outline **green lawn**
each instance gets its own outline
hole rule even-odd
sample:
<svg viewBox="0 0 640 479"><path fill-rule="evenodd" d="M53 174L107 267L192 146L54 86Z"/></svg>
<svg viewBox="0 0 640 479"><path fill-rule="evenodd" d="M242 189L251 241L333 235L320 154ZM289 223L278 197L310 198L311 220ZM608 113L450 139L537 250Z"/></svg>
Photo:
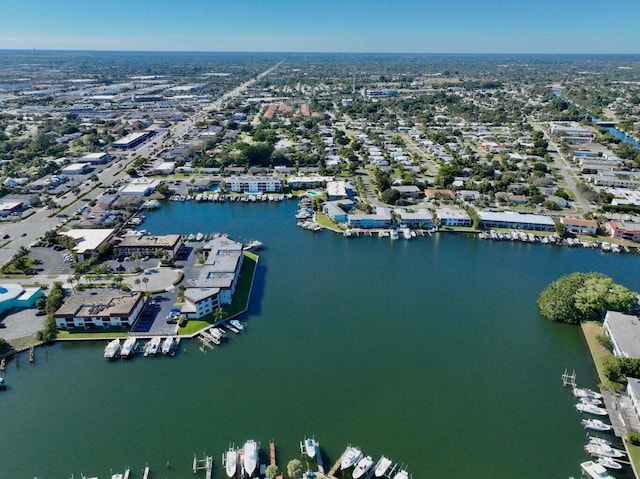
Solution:
<svg viewBox="0 0 640 479"><path fill-rule="evenodd" d="M342 229L333 222L329 217L322 213L316 212L315 218L317 223L321 226L330 230L338 232L342 232Z"/></svg>
<svg viewBox="0 0 640 479"><path fill-rule="evenodd" d="M126 329L122 328L111 327L105 329L101 328L89 329L79 328L66 331L67 330L58 330L56 334L56 339L62 340L75 339L107 339L121 337L126 337L128 333Z"/></svg>
<svg viewBox="0 0 640 479"><path fill-rule="evenodd" d="M626 443L629 454L629 458L633 465L634 472L636 471L640 471L640 446L635 446L631 444L627 441Z"/></svg>
<svg viewBox="0 0 640 479"><path fill-rule="evenodd" d="M602 388L613 391L619 390L623 389L624 385L609 381L604 374L604 363L606 358L612 357L612 353L598 342L597 336L605 334L604 328L600 322L594 321L584 321L581 325L597 370Z"/></svg>

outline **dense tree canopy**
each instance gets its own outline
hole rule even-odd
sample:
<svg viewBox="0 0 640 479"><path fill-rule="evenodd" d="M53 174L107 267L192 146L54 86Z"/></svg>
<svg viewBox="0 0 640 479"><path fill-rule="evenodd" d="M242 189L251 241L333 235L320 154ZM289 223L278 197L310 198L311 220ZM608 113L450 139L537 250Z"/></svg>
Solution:
<svg viewBox="0 0 640 479"><path fill-rule="evenodd" d="M591 273L574 273L566 275L551 283L540 295L538 299L538 304L541 314L550 320L571 323L577 323L581 320L602 320L607 310L620 311L626 313L631 312L637 305L637 295L625 287L614 283L612 279L602 274L593 272Z"/></svg>

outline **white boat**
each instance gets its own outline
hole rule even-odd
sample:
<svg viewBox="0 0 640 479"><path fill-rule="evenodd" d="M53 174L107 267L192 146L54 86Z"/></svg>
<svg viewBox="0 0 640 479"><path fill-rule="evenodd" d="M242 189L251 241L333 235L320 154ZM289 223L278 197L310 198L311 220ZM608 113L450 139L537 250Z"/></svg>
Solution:
<svg viewBox="0 0 640 479"><path fill-rule="evenodd" d="M603 398L602 394L596 392L590 389L586 388L573 388L573 395L578 398L584 398L601 399Z"/></svg>
<svg viewBox="0 0 640 479"><path fill-rule="evenodd" d="M148 354L155 355L158 351L162 338L158 336L157 336L155 337L154 337L150 340L149 345Z"/></svg>
<svg viewBox="0 0 640 479"><path fill-rule="evenodd" d="M116 357L120 350L120 340L118 339L113 339L113 340L109 342L105 348L104 355L105 359L112 359Z"/></svg>
<svg viewBox="0 0 640 479"><path fill-rule="evenodd" d="M130 337L125 340L123 344L120 352L120 356L123 358L127 358L131 356L134 351L136 342L138 340L134 337Z"/></svg>
<svg viewBox="0 0 640 479"><path fill-rule="evenodd" d="M310 458L314 458L316 454L316 450L317 442L312 438L306 438L304 442L305 447L305 451L308 457Z"/></svg>
<svg viewBox="0 0 640 479"><path fill-rule="evenodd" d="M233 319L231 321L230 319L230 324L238 330L242 331L244 328L243 324L240 321Z"/></svg>
<svg viewBox="0 0 640 479"><path fill-rule="evenodd" d="M375 467L375 471L374 473L375 477L383 477L386 472L391 465L392 461L384 456L382 456L378 462Z"/></svg>
<svg viewBox="0 0 640 479"><path fill-rule="evenodd" d="M589 444L596 444L601 445L612 446L612 443L604 438L593 436L594 437L589 437Z"/></svg>
<svg viewBox="0 0 640 479"><path fill-rule="evenodd" d="M370 455L365 457L361 458L355 467L352 475L353 479L358 479L364 475L370 470L374 463Z"/></svg>
<svg viewBox="0 0 640 479"><path fill-rule="evenodd" d="M591 430L598 431L608 431L612 429L612 426L598 419L583 419L581 422L584 427Z"/></svg>
<svg viewBox="0 0 640 479"><path fill-rule="evenodd" d="M264 246L263 243L257 240L253 240L246 244L243 249L245 250L249 250L253 249L255 250L260 249Z"/></svg>
<svg viewBox="0 0 640 479"><path fill-rule="evenodd" d="M243 463L245 472L248 476L252 476L257 466L258 460L258 447L257 443L253 440L249 440L244 444L243 451Z"/></svg>
<svg viewBox="0 0 640 479"><path fill-rule="evenodd" d="M580 402L575 405L576 409L581 412L590 414L595 415L599 415L603 416L607 415L607 410L603 408L593 405Z"/></svg>
<svg viewBox="0 0 640 479"><path fill-rule="evenodd" d="M597 406L601 406L603 402L601 399L592 398L588 397L582 397L584 398L580 398L580 401L585 404L588 404Z"/></svg>
<svg viewBox="0 0 640 479"><path fill-rule="evenodd" d="M171 351L174 346L175 337L170 336L166 338L162 344L162 354L164 355L168 355Z"/></svg>
<svg viewBox="0 0 640 479"><path fill-rule="evenodd" d="M603 457L609 457L616 458L625 456L625 453L622 451L603 444L589 444L585 446L585 450L590 454L594 456Z"/></svg>
<svg viewBox="0 0 640 479"><path fill-rule="evenodd" d="M237 463L237 450L231 447L230 447L225 456L225 467L227 476L230 478L234 477L236 473Z"/></svg>
<svg viewBox="0 0 640 479"><path fill-rule="evenodd" d="M400 471L396 473L393 477L393 479L409 479L409 476L407 471L405 470L400 470Z"/></svg>
<svg viewBox="0 0 640 479"><path fill-rule="evenodd" d="M195 240L198 241L202 241L204 237L203 233L199 232L198 232L195 237Z"/></svg>
<svg viewBox="0 0 640 479"><path fill-rule="evenodd" d="M399 238L399 234L397 230L396 229L392 229L394 230L391 230L390 235L391 240L398 240Z"/></svg>
<svg viewBox="0 0 640 479"><path fill-rule="evenodd" d="M609 457L599 457L596 462L606 468L611 469L622 469L622 465L620 463Z"/></svg>
<svg viewBox="0 0 640 479"><path fill-rule="evenodd" d="M582 470L586 474L593 479L608 479L613 477L609 475L607 470L601 465L592 461L587 461L580 464Z"/></svg>
<svg viewBox="0 0 640 479"><path fill-rule="evenodd" d="M361 450L355 447L348 446L343 454L341 462L341 470L344 470L355 465L359 461L362 456Z"/></svg>

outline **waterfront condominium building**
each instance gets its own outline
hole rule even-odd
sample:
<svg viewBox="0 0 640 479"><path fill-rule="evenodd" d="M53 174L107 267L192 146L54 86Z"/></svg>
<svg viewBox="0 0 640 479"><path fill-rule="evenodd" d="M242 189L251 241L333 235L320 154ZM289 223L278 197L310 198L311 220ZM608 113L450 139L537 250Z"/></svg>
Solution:
<svg viewBox="0 0 640 479"><path fill-rule="evenodd" d="M233 176L225 179L226 190L230 192L247 193L254 193L277 192L282 191L282 181L280 178L271 176Z"/></svg>

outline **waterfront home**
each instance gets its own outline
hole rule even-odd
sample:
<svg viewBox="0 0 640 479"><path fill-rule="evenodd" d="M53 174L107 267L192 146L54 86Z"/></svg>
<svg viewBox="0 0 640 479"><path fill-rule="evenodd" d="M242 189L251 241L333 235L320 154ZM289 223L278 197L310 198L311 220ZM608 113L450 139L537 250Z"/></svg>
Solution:
<svg viewBox="0 0 640 479"><path fill-rule="evenodd" d="M366 229L375 228L389 228L392 224L392 219L391 214L388 208L380 207L376 207L376 214L358 214L348 215L348 225L353 228L362 228Z"/></svg>
<svg viewBox="0 0 640 479"><path fill-rule="evenodd" d="M418 209L417 211L413 212L401 209L396 209L394 212L398 219L399 226L402 227L429 229L433 227L433 216L431 211L426 209Z"/></svg>
<svg viewBox="0 0 640 479"><path fill-rule="evenodd" d="M480 226L486 228L494 228L517 229L537 231L555 231L555 222L551 217L544 215L527 214L507 211L505 212L479 211L478 214L480 221Z"/></svg>
<svg viewBox="0 0 640 479"><path fill-rule="evenodd" d="M564 226L566 231L573 234L580 235L595 235L598 227L597 221L593 220L589 220L578 218L562 217L561 222Z"/></svg>
<svg viewBox="0 0 640 479"><path fill-rule="evenodd" d="M152 236L150 235L137 236L126 236L116 247L116 253L120 256L128 256L134 253L138 253L144 256L156 256L159 251L165 252L166 251L170 259L174 258L178 251L183 245L182 236L173 234L175 235Z"/></svg>
<svg viewBox="0 0 640 479"><path fill-rule="evenodd" d="M628 240L635 242L640 242L640 223L632 221L616 220L610 220L606 225L607 233L613 238Z"/></svg>
<svg viewBox="0 0 640 479"><path fill-rule="evenodd" d="M254 193L277 192L282 191L283 184L281 178L270 176L232 176L225 179L226 190L231 192L246 193Z"/></svg>
<svg viewBox="0 0 640 479"><path fill-rule="evenodd" d="M604 322L604 328L607 335L611 340L613 348L613 353L616 357L625 358L640 358L640 322L636 316L624 314L619 312L611 311L607 311Z"/></svg>
<svg viewBox="0 0 640 479"><path fill-rule="evenodd" d="M63 304L54 314L55 325L60 329L68 329L82 327L86 328L99 327L121 327L130 328L138 317L145 305L145 297L142 292L126 293L118 291L110 294L79 294L66 297Z"/></svg>
<svg viewBox="0 0 640 479"><path fill-rule="evenodd" d="M468 227L472 227L473 221L469 215L464 209L458 208L443 207L441 208L437 208L435 214L440 226Z"/></svg>
<svg viewBox="0 0 640 479"><path fill-rule="evenodd" d="M339 201L332 201L328 202L324 202L322 205L322 209L323 213L329 217L333 221L337 223L346 223L348 219L347 214L341 206L342 203Z"/></svg>

